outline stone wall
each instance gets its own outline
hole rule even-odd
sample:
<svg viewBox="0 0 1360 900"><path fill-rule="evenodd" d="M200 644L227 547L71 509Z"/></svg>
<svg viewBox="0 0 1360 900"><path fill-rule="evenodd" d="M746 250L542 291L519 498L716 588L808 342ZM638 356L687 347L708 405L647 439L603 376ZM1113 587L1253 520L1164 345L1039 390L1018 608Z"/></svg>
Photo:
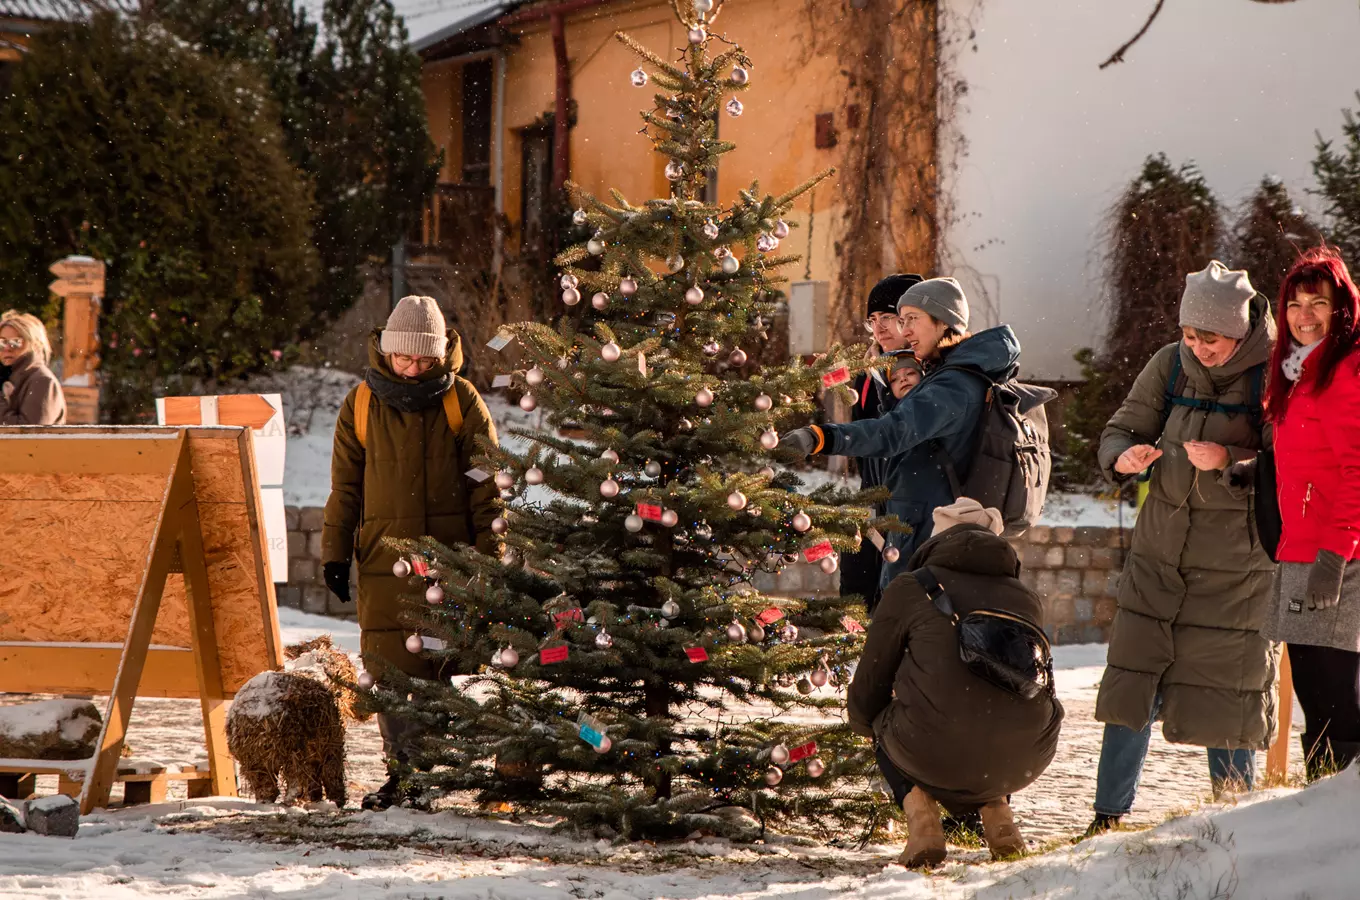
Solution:
<svg viewBox="0 0 1360 900"><path fill-rule="evenodd" d="M1129 532L1114 528L1041 526L1029 530L1023 537L1012 540L1022 561L1021 581L1044 597L1046 630L1055 644L1107 642L1115 608L1115 597ZM342 603L326 589L321 569L321 533L323 513L320 507L286 508L290 582L277 586L278 604L314 613L350 618L355 616L355 605ZM754 584L763 593L778 596L826 595L838 590L839 574L826 575L817 565L800 563L785 567L779 574L759 573ZM358 594L352 583L351 595Z"/></svg>

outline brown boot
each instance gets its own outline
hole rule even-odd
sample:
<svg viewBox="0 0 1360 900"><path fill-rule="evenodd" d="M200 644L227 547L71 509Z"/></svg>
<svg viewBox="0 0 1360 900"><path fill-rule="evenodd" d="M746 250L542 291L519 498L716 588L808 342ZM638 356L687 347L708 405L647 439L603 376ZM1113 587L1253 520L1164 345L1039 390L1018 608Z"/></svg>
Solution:
<svg viewBox="0 0 1360 900"><path fill-rule="evenodd" d="M1015 821L1010 806L1003 798L984 805L980 809L985 841L994 860L1009 859L1024 855L1026 849L1025 842Z"/></svg>
<svg viewBox="0 0 1360 900"><path fill-rule="evenodd" d="M899 862L909 868L930 867L940 864L946 858L947 850L941 819L941 811L936 801L919 787L914 787L903 801L903 808L907 817L908 841Z"/></svg>

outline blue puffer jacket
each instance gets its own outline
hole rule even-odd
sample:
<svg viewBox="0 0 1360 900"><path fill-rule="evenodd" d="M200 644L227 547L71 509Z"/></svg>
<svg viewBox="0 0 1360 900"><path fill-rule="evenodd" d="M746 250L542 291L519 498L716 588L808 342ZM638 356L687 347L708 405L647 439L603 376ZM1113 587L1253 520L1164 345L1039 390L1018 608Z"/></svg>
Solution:
<svg viewBox="0 0 1360 900"><path fill-rule="evenodd" d="M896 403L890 412L877 419L821 426L826 439L823 453L886 459L882 482L893 492L884 509L914 530L908 534L893 532L885 535L888 544L901 550L898 561L884 564L879 584L884 587L905 570L914 551L931 535L933 509L955 501L939 450L954 460L960 481L966 476L986 391L983 381L957 369L968 368L982 372L996 382L1016 377L1021 347L1011 327L1004 325L981 332L942 352L942 361L905 397Z"/></svg>

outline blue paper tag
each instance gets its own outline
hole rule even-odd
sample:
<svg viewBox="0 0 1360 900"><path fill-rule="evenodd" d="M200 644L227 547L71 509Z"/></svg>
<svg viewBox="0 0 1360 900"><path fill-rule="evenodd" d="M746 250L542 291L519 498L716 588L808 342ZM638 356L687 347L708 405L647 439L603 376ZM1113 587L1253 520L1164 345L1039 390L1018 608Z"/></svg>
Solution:
<svg viewBox="0 0 1360 900"><path fill-rule="evenodd" d="M603 734L587 725L581 724L579 728L580 737L592 746L597 748L602 745L604 738Z"/></svg>

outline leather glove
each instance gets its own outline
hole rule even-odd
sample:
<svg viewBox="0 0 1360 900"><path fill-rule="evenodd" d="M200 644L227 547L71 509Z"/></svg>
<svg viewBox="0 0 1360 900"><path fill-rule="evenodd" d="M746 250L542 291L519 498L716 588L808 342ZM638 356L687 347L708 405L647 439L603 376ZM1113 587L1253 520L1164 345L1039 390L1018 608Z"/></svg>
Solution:
<svg viewBox="0 0 1360 900"><path fill-rule="evenodd" d="M325 582L328 588L340 601L348 603L352 601L349 578L351 565L350 561L330 562L323 564L323 573Z"/></svg>
<svg viewBox="0 0 1360 900"><path fill-rule="evenodd" d="M11 366L7 366L0 362L0 383L8 381L9 378L12 373L13 369Z"/></svg>
<svg viewBox="0 0 1360 900"><path fill-rule="evenodd" d="M812 455L821 442L817 433L812 427L802 427L794 430L783 435L780 440L781 445L797 451L804 456Z"/></svg>
<svg viewBox="0 0 1360 900"><path fill-rule="evenodd" d="M1314 610L1331 608L1339 604L1343 577L1347 561L1337 553L1327 550L1319 550L1315 561L1310 568L1306 590L1309 609Z"/></svg>

